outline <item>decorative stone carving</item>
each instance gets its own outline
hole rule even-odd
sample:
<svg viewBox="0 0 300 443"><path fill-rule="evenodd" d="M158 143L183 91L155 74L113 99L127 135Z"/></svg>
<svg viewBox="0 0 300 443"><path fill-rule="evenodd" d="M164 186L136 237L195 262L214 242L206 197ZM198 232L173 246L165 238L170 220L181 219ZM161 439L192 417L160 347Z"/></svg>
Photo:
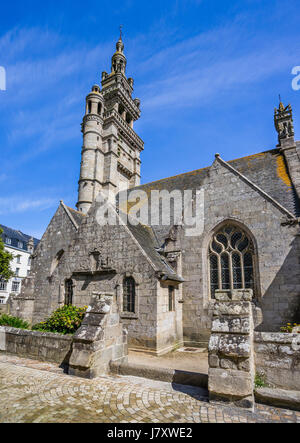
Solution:
<svg viewBox="0 0 300 443"><path fill-rule="evenodd" d="M167 252L166 255L166 259L167 257L168 262L172 267L175 271L177 271L179 256L180 258L180 252Z"/></svg>
<svg viewBox="0 0 300 443"><path fill-rule="evenodd" d="M281 102L278 109L276 108L275 107L274 118L275 126L277 133L278 131L279 144L281 139L284 139L290 137L294 137L294 128L292 114L292 109L290 103L288 106L284 107L283 103Z"/></svg>

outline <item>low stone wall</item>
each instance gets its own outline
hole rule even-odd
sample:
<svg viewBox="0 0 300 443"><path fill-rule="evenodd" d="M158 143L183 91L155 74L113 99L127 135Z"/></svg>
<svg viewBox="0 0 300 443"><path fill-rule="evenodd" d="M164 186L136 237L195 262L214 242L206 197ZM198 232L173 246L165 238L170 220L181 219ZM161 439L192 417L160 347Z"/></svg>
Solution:
<svg viewBox="0 0 300 443"><path fill-rule="evenodd" d="M32 358L37 360L53 362L60 364L66 364L68 361L71 349L73 337L50 333L47 333L36 331L23 330L9 327L0 327L0 351L17 355L23 357Z"/></svg>
<svg viewBox="0 0 300 443"><path fill-rule="evenodd" d="M127 363L128 357L127 330L123 328L120 317L115 295L111 294L97 294L93 299L87 311L80 327L74 335L69 336L51 333L18 329L10 327L0 327L0 352L4 352L43 361L55 362L64 367L69 374L88 378L93 378L100 375L106 375L109 371L110 362Z"/></svg>
<svg viewBox="0 0 300 443"><path fill-rule="evenodd" d="M275 388L300 391L300 334L278 333L255 332L254 337L255 362L256 368L256 373L262 376L266 383Z"/></svg>

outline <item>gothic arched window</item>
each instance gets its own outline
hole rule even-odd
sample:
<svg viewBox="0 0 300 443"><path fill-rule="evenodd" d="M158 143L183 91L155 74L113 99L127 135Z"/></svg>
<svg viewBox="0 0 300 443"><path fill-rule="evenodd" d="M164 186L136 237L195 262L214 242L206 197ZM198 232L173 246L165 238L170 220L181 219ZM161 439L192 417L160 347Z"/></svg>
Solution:
<svg viewBox="0 0 300 443"><path fill-rule="evenodd" d="M135 300L136 292L135 287L136 289L135 280L131 277L127 277L124 279L123 286L123 311L126 312L135 313Z"/></svg>
<svg viewBox="0 0 300 443"><path fill-rule="evenodd" d="M254 290L254 248L252 240L249 237L241 228L234 225L229 224L224 226L215 234L214 234L209 246L209 267L211 296L214 298L215 292L217 290L244 289L249 288Z"/></svg>

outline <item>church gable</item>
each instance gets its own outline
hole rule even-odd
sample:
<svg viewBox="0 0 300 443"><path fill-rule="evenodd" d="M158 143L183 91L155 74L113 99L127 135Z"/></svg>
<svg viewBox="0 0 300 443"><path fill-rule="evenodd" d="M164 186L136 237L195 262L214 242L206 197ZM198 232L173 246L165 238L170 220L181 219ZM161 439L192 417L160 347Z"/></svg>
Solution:
<svg viewBox="0 0 300 443"><path fill-rule="evenodd" d="M113 206L109 207L114 214L116 223L112 225L99 225L97 212L99 208L98 202L94 202L84 222L79 228L74 251L76 251L76 270L84 272L89 269L90 270L95 262L94 257L98 255L98 260L100 259L99 267L104 266L104 269L116 270L121 267L128 270L137 266L134 257L136 258L137 262L147 264L154 274L159 278L162 276L167 276L175 280L182 281L181 277L177 276L172 268L158 251L158 244L151 227L139 224L135 225L128 223L124 223L124 218L120 217Z"/></svg>
<svg viewBox="0 0 300 443"><path fill-rule="evenodd" d="M69 243L74 236L77 230L77 226L72 220L69 216L63 203L61 202L58 208L50 222L36 250L35 255L40 257L40 252L47 250L55 251L54 256L57 251L63 248L66 248ZM47 255L51 254L49 251Z"/></svg>
<svg viewBox="0 0 300 443"><path fill-rule="evenodd" d="M205 223L209 222L208 220L207 208L218 216L222 214L223 218L230 217L234 218L236 214L240 214L241 219L243 219L243 210L245 215L252 214L252 218L255 219L258 206L265 209L262 214L272 213L282 221L285 220L296 221L294 214L268 194L255 183L248 179L246 175L242 174L232 166L229 162L225 162L217 153L216 158L203 184L205 207Z"/></svg>
<svg viewBox="0 0 300 443"><path fill-rule="evenodd" d="M291 220L296 220L294 213L290 212L287 208L278 202L278 199L275 199L271 196L255 183L232 166L229 162L225 162L217 153L216 155L216 160L212 166L210 176L210 181L212 177L214 170L217 170L219 164L222 166L243 182L252 189L259 195L264 199L270 203L280 211L284 217L286 217ZM241 197L247 195L247 190L244 190Z"/></svg>

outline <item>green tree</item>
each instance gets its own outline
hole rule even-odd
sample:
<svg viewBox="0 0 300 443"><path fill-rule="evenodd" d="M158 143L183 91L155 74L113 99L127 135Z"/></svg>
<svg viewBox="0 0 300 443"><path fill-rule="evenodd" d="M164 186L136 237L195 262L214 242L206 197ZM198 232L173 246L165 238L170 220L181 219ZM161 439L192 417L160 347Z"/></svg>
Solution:
<svg viewBox="0 0 300 443"><path fill-rule="evenodd" d="M6 251L4 247L4 243L2 237L3 230L0 227L0 279L6 281L10 279L14 274L15 273L11 270L10 263L13 259L13 255Z"/></svg>

